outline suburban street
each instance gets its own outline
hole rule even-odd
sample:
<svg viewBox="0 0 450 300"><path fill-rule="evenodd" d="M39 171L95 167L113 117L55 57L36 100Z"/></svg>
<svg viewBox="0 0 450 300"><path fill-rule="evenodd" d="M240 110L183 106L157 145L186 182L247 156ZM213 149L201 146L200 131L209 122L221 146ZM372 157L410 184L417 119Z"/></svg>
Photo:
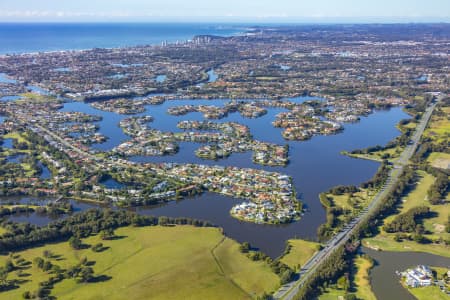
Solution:
<svg viewBox="0 0 450 300"><path fill-rule="evenodd" d="M318 252L305 263L298 274L298 279L280 287L278 291L273 295L274 299L284 299L288 300L293 299L298 292L300 288L306 281L334 251L345 244L350 238L359 224L370 217L376 208L380 203L389 193L392 187L397 181L405 166L416 150L419 144L420 139L431 117L433 111L437 104L444 96L440 96L433 104L428 107L409 142L405 149L394 164L384 185L374 197L370 204L366 208L362 210L359 216L354 219L348 224L338 233L324 245L323 249Z"/></svg>

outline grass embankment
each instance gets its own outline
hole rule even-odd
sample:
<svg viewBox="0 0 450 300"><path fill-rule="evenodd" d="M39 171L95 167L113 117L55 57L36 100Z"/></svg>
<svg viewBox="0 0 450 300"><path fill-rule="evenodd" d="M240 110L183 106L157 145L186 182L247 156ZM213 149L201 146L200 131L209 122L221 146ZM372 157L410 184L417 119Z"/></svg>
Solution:
<svg viewBox="0 0 450 300"><path fill-rule="evenodd" d="M290 246L290 249L288 253L281 258L281 262L282 262L292 268L297 270L302 266L318 251L320 247L319 243L302 240L296 239L287 240Z"/></svg>
<svg viewBox="0 0 450 300"><path fill-rule="evenodd" d="M372 300L376 300L376 298L372 291L369 276L370 269L373 267L372 261L362 256L357 256L353 259L352 274L351 278L353 279L351 286L351 290L348 293L356 294L357 299ZM328 287L324 293L320 295L319 300L335 300L345 296L347 292L342 288L336 284Z"/></svg>
<svg viewBox="0 0 450 300"><path fill-rule="evenodd" d="M450 212L450 195L446 196L447 201L445 204L437 205L431 205L427 199L427 192L436 179L433 176L423 171L416 171L419 179L415 187L407 195L403 197L402 202L398 207L398 214L404 213L413 207L422 206L428 206L434 215L430 218L425 218L423 222L426 232L424 236L431 239L441 238L445 240L450 239L450 233L445 232L445 225L448 219ZM450 257L450 246L446 246L442 244L420 244L413 241L408 241L396 242L394 239L395 233L388 233L384 231L381 224L379 228L380 233L376 237L364 239L363 244L369 247L383 250L394 251L411 251L426 252L444 256ZM397 215L391 215L384 220L384 224L390 223Z"/></svg>
<svg viewBox="0 0 450 300"><path fill-rule="evenodd" d="M446 294L441 291L438 286L429 286L431 287L412 288L408 288L408 290L413 296L419 300L427 300L431 299L436 300L448 300L449 298Z"/></svg>
<svg viewBox="0 0 450 300"><path fill-rule="evenodd" d="M65 279L54 286L51 295L61 299L146 299L248 299L257 295L275 290L279 284L279 279L264 262L253 262L239 251L239 244L223 236L218 228L202 228L187 226L166 227L156 226L137 228L129 227L117 229L116 234L119 238L112 240L102 241L99 236L93 236L83 240L84 244L92 245L102 242L106 250L94 253L91 249L73 250L67 242L57 243L18 252L21 257L29 261L42 256L44 250L50 250L54 257L51 262L65 269L76 264L85 256L91 262L96 275L105 275L108 280L92 283L78 283L73 279ZM20 288L1 293L5 299L20 299L24 291L35 291L38 287L38 283L47 279L50 275L33 266L23 271L31 276L22 277L26 282L20 284ZM1 256L0 263L4 264L7 257ZM11 272L10 280L15 278Z"/></svg>
<svg viewBox="0 0 450 300"><path fill-rule="evenodd" d="M377 300L371 288L370 279L369 273L371 268L373 267L373 262L370 260L361 256L359 256L354 259L354 266L357 271L354 278L354 283L356 291L356 295L358 299L373 300Z"/></svg>
<svg viewBox="0 0 450 300"><path fill-rule="evenodd" d="M342 151L341 154L354 158L369 160L380 162L381 162L385 159L386 159L391 162L398 158L404 149L401 147L397 146L395 147L365 154L359 154L351 153L346 151Z"/></svg>

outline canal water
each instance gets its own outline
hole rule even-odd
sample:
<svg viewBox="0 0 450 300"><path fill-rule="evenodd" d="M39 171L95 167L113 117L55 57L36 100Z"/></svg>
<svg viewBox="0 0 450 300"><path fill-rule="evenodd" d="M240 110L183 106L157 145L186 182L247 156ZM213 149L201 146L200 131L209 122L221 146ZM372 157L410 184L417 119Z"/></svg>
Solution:
<svg viewBox="0 0 450 300"><path fill-rule="evenodd" d="M9 77L4 73L0 73L0 83L9 83L13 84L18 82L16 80Z"/></svg>
<svg viewBox="0 0 450 300"><path fill-rule="evenodd" d="M21 154L16 154L10 155L6 157L6 162L9 163L21 163L22 161L26 156L27 155L23 154L19 153Z"/></svg>
<svg viewBox="0 0 450 300"><path fill-rule="evenodd" d="M121 183L117 181L111 177L108 177L101 181L100 180L100 184L102 184L105 188L110 189L120 189L125 187L126 185Z"/></svg>
<svg viewBox="0 0 450 300"><path fill-rule="evenodd" d="M215 73L214 69L212 69L207 72L208 76L208 82L214 82L218 79L218 75Z"/></svg>
<svg viewBox="0 0 450 300"><path fill-rule="evenodd" d="M158 75L157 77L156 75L155 81L159 83L162 83L166 80L167 76L165 75Z"/></svg>
<svg viewBox="0 0 450 300"><path fill-rule="evenodd" d="M346 124L344 132L330 136L317 136L305 142L286 142L281 135L281 129L272 126L271 122L275 120L276 115L285 109L269 109L267 114L259 118L249 119L242 117L237 111L216 122L236 121L247 125L255 139L281 144L289 144L290 164L285 167L268 167L252 163L252 153L234 153L229 158L216 161L206 160L196 157L194 152L202 144L187 142L180 143L180 149L177 154L169 156L136 157L130 158L137 162L164 162L197 163L212 165L235 166L262 169L284 173L293 177L293 182L299 197L308 210L300 221L283 225L260 225L238 221L228 214L231 207L242 200L211 193L206 193L196 197L190 198L160 206L137 208L138 213L153 215L184 216L208 220L219 226L223 227L226 234L240 242L247 241L271 256L278 256L283 250L287 239L296 237L314 239L319 225L325 221L325 212L318 199L318 194L340 184L359 184L371 178L375 173L379 165L375 162L350 158L340 154L341 151L367 147L372 145L385 144L400 133L395 126L399 120L409 117L400 108L378 111L362 119L359 123ZM155 118L148 126L164 131L180 132L176 125L181 120L204 120L203 114L195 112L182 116L173 116L166 113L169 107L181 105L210 105L223 106L226 100L169 100L160 105L148 105L145 112L137 115L150 115ZM105 143L93 145L96 149L109 150L130 138L119 128L118 123L127 116L98 110L85 103L71 102L64 105L63 111L79 111L103 116L103 120L99 122L100 132L110 138ZM299 97L292 100L300 103L313 98L307 97Z"/></svg>
<svg viewBox="0 0 450 300"><path fill-rule="evenodd" d="M12 149L13 147L13 139L9 138L5 139L4 138L2 146L3 148ZM1 120L0 118L0 122L1 124Z"/></svg>
<svg viewBox="0 0 450 300"><path fill-rule="evenodd" d="M6 102L13 101L17 100L21 98L22 97L18 96L12 95L14 96L6 96L0 97L0 101Z"/></svg>
<svg viewBox="0 0 450 300"><path fill-rule="evenodd" d="M9 139L4 139L3 145L1 145L5 148L9 149L13 149L13 139L11 138L7 138Z"/></svg>
<svg viewBox="0 0 450 300"><path fill-rule="evenodd" d="M271 123L279 112L285 110L280 108L269 108L267 115L254 119L243 118L238 112L229 114L226 118L212 121L221 122L233 121L247 125L255 139L284 145L289 144L290 163L285 167L268 167L252 163L252 153L234 153L229 158L216 161L204 160L196 157L194 152L202 144L187 142L180 143L179 153L170 156L132 157L133 162L172 162L245 167L280 172L291 176L299 197L308 209L300 221L282 225L261 225L238 221L229 215L230 208L243 200L211 193L205 193L199 196L152 207L143 207L135 209L140 213L151 215L183 216L208 220L223 228L226 234L240 242L247 241L272 257L280 255L284 249L286 240L290 238L300 238L315 239L317 227L325 221L325 212L318 199L318 194L340 184L359 184L371 178L375 173L379 165L375 162L350 158L340 154L341 151L367 147L373 145L384 144L400 134L395 126L400 120L409 117L400 108L378 111L366 117L362 117L360 122L345 125L345 130L340 134L329 136L315 136L311 140L300 142L286 142L281 135L282 129L273 127ZM148 126L164 131L180 132L176 125L181 120L205 120L202 113L189 113L183 116L173 116L166 113L169 107L181 105L210 105L223 106L228 100L169 100L160 105L148 105L145 112L137 115L150 115L155 118ZM121 131L119 121L129 116L98 110L86 103L76 102L68 102L61 111L77 111L103 116L102 120L96 123L100 126L99 132L108 137L107 142L100 144L93 144L93 148L105 151L109 150L130 138ZM315 98L307 97L288 99L299 103ZM27 221L34 222L32 217ZM74 202L76 209L78 204Z"/></svg>
<svg viewBox="0 0 450 300"><path fill-rule="evenodd" d="M16 222L25 222L41 226L48 224L50 222L60 219L66 218L68 215L66 214L58 216L51 216L47 214L31 213L17 213L7 217L10 220ZM0 197L0 204L24 204L44 206L55 199L48 197L15 196L9 196L5 197ZM80 202L73 200L69 200L73 208L73 213L80 212L88 209L98 207L91 204L84 202Z"/></svg>
<svg viewBox="0 0 450 300"><path fill-rule="evenodd" d="M372 289L374 292L377 299L390 300L412 300L416 299L400 284L400 276L396 275L396 271L402 272L409 268L414 267L421 264L430 266L450 268L450 258L435 255L427 253L411 252L400 252L378 251L363 247L362 252L367 254L375 260L375 265L370 274Z"/></svg>
<svg viewBox="0 0 450 300"><path fill-rule="evenodd" d="M41 169L41 171L40 178L46 180L51 178L51 172L46 165L45 165L40 160L38 164Z"/></svg>

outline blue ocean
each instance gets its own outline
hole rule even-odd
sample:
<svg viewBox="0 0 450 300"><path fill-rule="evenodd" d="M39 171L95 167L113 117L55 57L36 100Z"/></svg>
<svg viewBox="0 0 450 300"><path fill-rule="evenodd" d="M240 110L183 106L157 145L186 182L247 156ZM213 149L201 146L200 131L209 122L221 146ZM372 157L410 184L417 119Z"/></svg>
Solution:
<svg viewBox="0 0 450 300"><path fill-rule="evenodd" d="M170 42L183 41L190 39L196 35L209 34L223 36L230 36L245 31L245 26L230 24L223 25L219 24L191 23L0 23L0 54L40 52L67 50L76 50L96 48L110 48L139 45L160 44L164 41Z"/></svg>

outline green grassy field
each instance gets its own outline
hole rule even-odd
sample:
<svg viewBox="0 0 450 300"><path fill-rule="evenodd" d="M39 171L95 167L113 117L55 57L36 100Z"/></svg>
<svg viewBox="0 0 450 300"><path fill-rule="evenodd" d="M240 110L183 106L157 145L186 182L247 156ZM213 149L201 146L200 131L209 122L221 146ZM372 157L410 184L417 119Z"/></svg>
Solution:
<svg viewBox="0 0 450 300"><path fill-rule="evenodd" d="M343 152L341 153L350 157L361 159L371 160L381 162L385 159L386 159L391 162L399 157L403 150L403 148L398 146L397 147L391 148L370 153L366 154L354 154L347 152ZM384 155L388 155L387 159Z"/></svg>
<svg viewBox="0 0 450 300"><path fill-rule="evenodd" d="M16 101L21 104L26 104L32 102L41 102L58 101L58 99L57 98L53 96L49 96L31 92L26 92L28 93L24 93L20 94L21 98Z"/></svg>
<svg viewBox="0 0 450 300"><path fill-rule="evenodd" d="M423 223L427 231L432 233L425 235L430 238L441 237L445 239L450 238L450 234L445 232L444 227L450 213L450 195L447 195L447 203L440 205L431 205L427 200L427 192L432 184L434 183L435 179L432 175L422 171L418 171L417 174L420 178L414 189L406 196L401 200L403 201L398 212L403 213L414 207L421 206L427 206L437 215L434 217L424 219ZM384 220L389 224L396 216L390 216Z"/></svg>
<svg viewBox="0 0 450 300"><path fill-rule="evenodd" d="M399 213L403 213L413 207L422 206L429 206L432 212L436 214L433 218L424 218L423 224L428 234L424 234L428 238L433 239L441 237L446 240L450 238L450 233L445 232L445 223L450 213L450 195L447 195L447 203L440 205L431 205L427 200L427 191L433 183L435 179L432 175L422 171L418 171L419 180L414 189L407 194L402 200L402 202L399 206ZM394 241L395 234L391 233L386 233L381 226L379 228L380 234L373 238L368 238L363 241L364 245L374 248L391 251L412 251L427 252L439 255L450 257L450 246L431 244L421 244L411 241L406 241L398 242ZM395 218L394 214L385 219L384 223L389 223Z"/></svg>
<svg viewBox="0 0 450 300"><path fill-rule="evenodd" d="M406 241L398 242L394 241L391 236L383 236L379 235L374 238L367 238L363 240L363 245L370 248L382 250L387 251L410 252L424 252L447 257L450 257L450 246L447 246L439 244L420 244L413 241Z"/></svg>
<svg viewBox="0 0 450 300"><path fill-rule="evenodd" d="M429 286L431 287L411 288L407 290L413 295L413 296L419 300L427 300L431 299L436 300L448 300L449 298L446 294L441 291L440 291L439 287L435 286Z"/></svg>
<svg viewBox="0 0 450 300"><path fill-rule="evenodd" d="M438 115L434 114L428 127L424 132L424 136L428 137L437 142L441 142L449 138L450 134L450 121L448 117L450 114L450 107L442 107L441 109L444 115Z"/></svg>
<svg viewBox="0 0 450 300"><path fill-rule="evenodd" d="M92 283L78 283L73 279L66 279L56 284L51 294L59 299L220 299L248 299L266 292L274 291L279 286L279 279L264 262L253 262L240 252L237 243L223 236L219 228L202 228L187 226L165 227L156 226L137 228L127 227L116 230L116 235L121 238L102 242L99 236L91 236L82 242L91 245L101 242L108 249L96 253L89 249L72 250L67 242L57 243L26 250L16 253L30 262L36 257L41 257L45 249L60 257L51 261L64 269L76 264L84 257L93 262L94 274L109 276L109 280ZM23 271L31 275L24 277L26 281L17 289L1 293L0 299L20 299L23 292L37 290L39 282L47 279L50 275L33 266L29 269ZM4 263L7 257L1 256L0 263ZM11 273L10 279L14 279L15 275Z"/></svg>
<svg viewBox="0 0 450 300"><path fill-rule="evenodd" d="M281 261L292 268L297 269L299 265L301 266L305 264L314 254L314 253L318 251L320 244L313 242L302 240L297 239L293 239L288 241L291 246L289 253L281 258Z"/></svg>
<svg viewBox="0 0 450 300"><path fill-rule="evenodd" d="M413 190L408 193L405 197L403 197L402 202L398 207L399 213L403 213L414 207L421 206L428 206L432 207L427 200L427 192L431 185L434 183L435 179L432 175L422 171L417 171L418 181L416 185ZM385 223L391 222L395 217L395 215L391 215L385 219Z"/></svg>
<svg viewBox="0 0 450 300"><path fill-rule="evenodd" d="M375 192L367 189L359 189L361 190L353 194L347 193L341 195L337 195L327 194L327 197L331 198L333 203L336 207L340 207L344 209L353 210L358 206L365 206L373 196Z"/></svg>
<svg viewBox="0 0 450 300"><path fill-rule="evenodd" d="M334 207L342 208L344 212L336 217L343 223L348 222L348 218L356 214L365 207L366 207L372 198L376 191L372 189L364 189L360 188L358 192L352 193L345 193L341 195L326 194L327 198L330 199Z"/></svg>
<svg viewBox="0 0 450 300"><path fill-rule="evenodd" d="M402 128L409 129L415 129L417 127L417 123L413 122L411 122L405 125L400 125L402 126L398 125L397 128L400 130L404 129Z"/></svg>

